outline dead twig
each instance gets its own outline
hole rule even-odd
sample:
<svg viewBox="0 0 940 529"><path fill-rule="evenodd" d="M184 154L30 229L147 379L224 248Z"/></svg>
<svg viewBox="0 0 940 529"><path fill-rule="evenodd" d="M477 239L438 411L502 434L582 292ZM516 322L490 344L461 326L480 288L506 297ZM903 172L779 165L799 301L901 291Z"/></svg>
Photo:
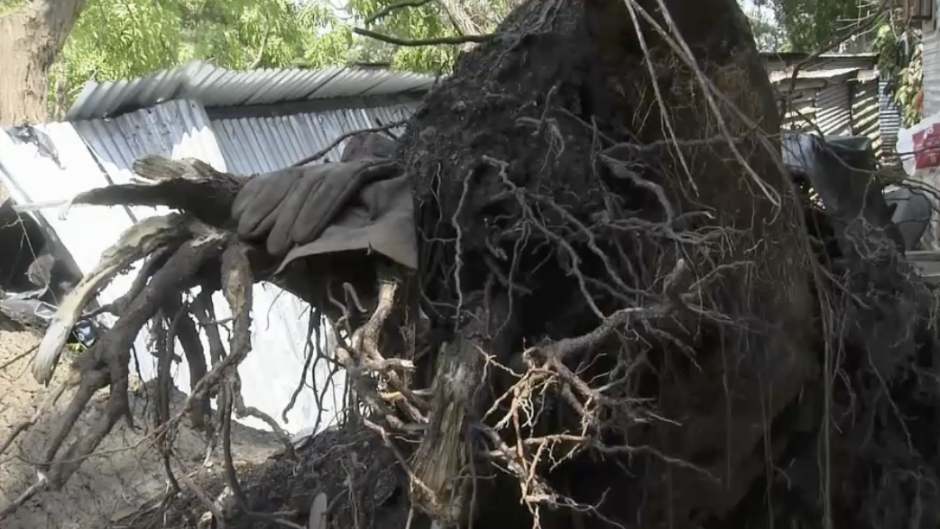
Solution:
<svg viewBox="0 0 940 529"><path fill-rule="evenodd" d="M38 344L24 351L13 358L0 365L0 371L4 371L12 365L21 360L34 353L38 348Z"/></svg>
<svg viewBox="0 0 940 529"><path fill-rule="evenodd" d="M292 164L291 167L298 167L306 165L316 161L325 156L343 142L352 137L364 134L384 132L406 124L406 120L400 120L388 124L366 129L362 129L343 134L337 138L330 144L314 154L308 157L302 159Z"/></svg>
<svg viewBox="0 0 940 529"><path fill-rule="evenodd" d="M371 15L364 21L364 25L369 26L373 24L378 20L385 17L398 10L411 7L414 8L423 6L438 0L405 0L387 6Z"/></svg>
<svg viewBox="0 0 940 529"><path fill-rule="evenodd" d="M182 463L179 459L174 457L174 461L177 465L180 471L178 477L180 482L186 490L190 491L211 514L216 525L216 529L226 529L226 525L225 518L220 508L209 497L202 489L198 487L188 475Z"/></svg>
<svg viewBox="0 0 940 529"><path fill-rule="evenodd" d="M353 28L354 33L390 44L401 46L412 47L448 45L461 45L469 43L481 43L486 42L495 38L494 34L484 35L469 35L450 37L443 37L424 39L403 39L382 34L362 28Z"/></svg>

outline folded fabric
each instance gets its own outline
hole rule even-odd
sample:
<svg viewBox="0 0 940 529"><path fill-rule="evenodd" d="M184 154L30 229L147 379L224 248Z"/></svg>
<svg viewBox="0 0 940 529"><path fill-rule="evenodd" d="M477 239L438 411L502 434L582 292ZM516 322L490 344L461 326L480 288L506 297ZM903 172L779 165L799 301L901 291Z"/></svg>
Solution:
<svg viewBox="0 0 940 529"><path fill-rule="evenodd" d="M415 269L417 263L417 251L410 181L390 158L396 148L392 140L376 135L356 136L346 145L341 162L281 170L252 177L240 191L231 209L239 237L253 241L265 240L268 254L285 257L279 268L278 273L293 260L314 255L357 250L376 251L401 264Z"/></svg>
<svg viewBox="0 0 940 529"><path fill-rule="evenodd" d="M373 133L371 134L361 134L353 136L347 143L341 156L341 162L345 162L370 158L393 158L397 145L393 140L385 136Z"/></svg>
<svg viewBox="0 0 940 529"><path fill-rule="evenodd" d="M362 188L356 200L346 202L339 213L317 237L295 245L284 258L277 271L278 274L293 260L316 255L358 250L374 251L400 264L413 269L417 269L417 250L411 182L406 175L399 173L397 177L375 181Z"/></svg>

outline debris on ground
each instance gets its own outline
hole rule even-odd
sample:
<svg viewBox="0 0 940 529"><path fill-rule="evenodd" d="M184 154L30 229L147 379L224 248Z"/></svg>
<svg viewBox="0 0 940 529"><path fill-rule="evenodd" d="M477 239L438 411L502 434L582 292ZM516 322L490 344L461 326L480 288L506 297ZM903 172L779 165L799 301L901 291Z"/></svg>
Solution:
<svg viewBox="0 0 940 529"><path fill-rule="evenodd" d="M139 431L133 431L122 425L117 426L94 455L79 468L72 480L58 491L49 491L30 501L2 521L3 529L34 529L44 527L67 529L82 529L94 527L120 527L119 520L159 503L166 494L167 478L163 461L151 437L154 394L152 384L142 384L132 381L130 387L131 402L135 415L140 418ZM37 482L38 476L34 464L42 459L47 437L72 392L67 390L58 404L46 409L42 406L50 393L29 374L29 361L41 338L39 333L0 316L0 447L10 439L13 433L24 428L0 458L0 509ZM221 454L217 451L210 459L208 469L204 466L207 451L205 436L183 425L178 432L174 445L176 458L197 479L208 479L221 472ZM236 424L233 445L240 467L261 464L281 446L273 434ZM76 429L80 436L97 417L106 412L106 392L95 397ZM52 388L70 375L64 368L53 379ZM173 395L174 407L181 406L186 396L177 391Z"/></svg>

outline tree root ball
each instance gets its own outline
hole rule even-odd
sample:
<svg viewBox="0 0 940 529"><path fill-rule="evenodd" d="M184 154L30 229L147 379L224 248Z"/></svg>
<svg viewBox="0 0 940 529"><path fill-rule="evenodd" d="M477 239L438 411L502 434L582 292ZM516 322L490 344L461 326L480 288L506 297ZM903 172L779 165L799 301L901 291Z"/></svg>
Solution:
<svg viewBox="0 0 940 529"><path fill-rule="evenodd" d="M809 342L812 311L806 251L789 182L774 161L779 146L772 138L780 124L771 88L746 21L735 0L530 0L505 19L496 38L461 56L454 74L432 93L408 127L398 154L416 185L415 205L422 252L420 266L426 311L436 326L460 333L468 315L500 295L512 301L498 350L486 351L507 365L523 365L519 354L528 346L590 333L606 315L624 307L663 306L669 315L634 324L591 354L564 358L570 369L590 364L589 373L613 373L619 365L632 363L630 397L652 399L657 415L677 423L638 420L644 412L603 409L592 435L602 442L650 449L608 454L603 462L588 453L539 470L555 490L569 490L580 503L599 506L595 517L655 528L670 516L679 525L726 512L739 501L777 448L760 441L773 420L819 369ZM556 432L580 425L575 411L563 405L547 427ZM493 510L520 509L518 484L515 499L489 502ZM486 384L504 389L513 383L490 371ZM478 522L486 526L486 500L478 500ZM493 402L471 404L481 414ZM512 435L502 432L503 441L513 446Z"/></svg>

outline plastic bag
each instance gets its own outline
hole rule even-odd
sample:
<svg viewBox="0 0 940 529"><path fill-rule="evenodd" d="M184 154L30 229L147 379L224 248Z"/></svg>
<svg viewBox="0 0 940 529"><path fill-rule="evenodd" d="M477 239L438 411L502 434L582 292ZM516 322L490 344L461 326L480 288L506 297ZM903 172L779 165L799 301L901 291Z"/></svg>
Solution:
<svg viewBox="0 0 940 529"><path fill-rule="evenodd" d="M901 129L898 134L897 151L901 155L903 166L908 175L915 176L916 172L926 170L934 170L940 166L940 114L924 118L924 119L909 129Z"/></svg>

